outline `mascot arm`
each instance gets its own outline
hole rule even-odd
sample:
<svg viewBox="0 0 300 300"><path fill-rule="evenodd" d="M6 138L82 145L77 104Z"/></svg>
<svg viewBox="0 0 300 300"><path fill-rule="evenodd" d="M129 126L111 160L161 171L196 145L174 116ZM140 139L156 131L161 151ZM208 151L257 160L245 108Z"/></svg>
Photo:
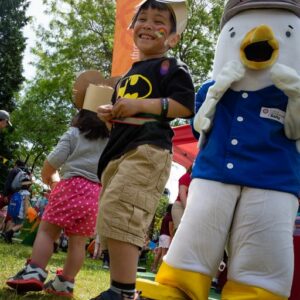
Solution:
<svg viewBox="0 0 300 300"><path fill-rule="evenodd" d="M271 71L271 78L274 83L276 87L283 91L288 98L288 102L286 112L284 124L284 128L286 136L290 139L296 140L300 139L300 83L300 77L298 73L293 69L287 66L280 64L275 64Z"/></svg>
<svg viewBox="0 0 300 300"><path fill-rule="evenodd" d="M210 87L205 100L195 116L193 121L194 129L201 134L200 135L198 146L200 149L205 141L205 137L206 133L210 130L214 116L217 104L224 94L230 87L234 82L238 81L244 77L245 71L245 67L238 61L228 61L224 66L219 73L216 78L215 84Z"/></svg>

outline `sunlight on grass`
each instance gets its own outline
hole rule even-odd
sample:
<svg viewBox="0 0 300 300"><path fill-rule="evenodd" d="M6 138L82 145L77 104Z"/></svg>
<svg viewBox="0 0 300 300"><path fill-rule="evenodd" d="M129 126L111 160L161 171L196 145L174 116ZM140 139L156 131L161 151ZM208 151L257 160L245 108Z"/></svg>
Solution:
<svg viewBox="0 0 300 300"><path fill-rule="evenodd" d="M5 283L9 276L15 275L23 266L26 260L30 256L32 248L31 247L22 245L17 243L11 244L7 244L0 240L0 287L0 299L11 300L23 299L34 300L45 299L54 300L67 299L62 297L47 295L42 292L34 293L28 293L25 295L18 295L12 290L7 287ZM74 300L87 300L98 295L102 291L109 287L109 272L101 269L102 261L86 258L84 265L77 277L74 292ZM55 277L55 269L63 267L63 262L66 255L64 252L60 252L54 254L47 268L49 272L48 279Z"/></svg>

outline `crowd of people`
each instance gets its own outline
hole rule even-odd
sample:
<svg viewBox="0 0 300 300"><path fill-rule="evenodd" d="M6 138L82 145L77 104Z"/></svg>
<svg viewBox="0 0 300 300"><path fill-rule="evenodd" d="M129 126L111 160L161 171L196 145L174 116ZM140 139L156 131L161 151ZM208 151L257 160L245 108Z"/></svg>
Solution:
<svg viewBox="0 0 300 300"><path fill-rule="evenodd" d="M145 237L153 219L170 173L172 158L172 142L173 132L169 122L176 118L194 118L195 92L193 82L187 66L178 59L168 56L168 51L177 45L186 26L187 20L185 1L165 1L147 0L141 2L137 8L131 24L135 46L139 49L139 61L135 62L125 75L121 77L114 89L110 105L100 103L96 112L82 107L73 119L69 128L61 137L57 145L44 162L41 173L43 183L49 187L51 191L47 196L43 194L35 205L40 222L30 258L19 272L7 280L7 285L18 292L41 291L61 296L72 297L77 275L83 265L86 254L86 244L88 239L96 236L92 256L97 260L103 251L110 274L110 287L90 300L139 300L139 294L136 290L137 263L145 246ZM164 280L165 274L172 274L178 279L175 266L162 262L162 258L170 252L170 262L179 258L180 263L186 263L184 255L177 257L174 250L180 249L184 252L186 245L177 239L179 234L190 242L194 237L183 232L183 223L190 228L197 217L189 203L193 200L193 205L200 207L206 201L197 201L196 193L189 197L190 186L196 185L199 181L191 181L191 166L179 180L179 192L175 203L168 206L161 225L158 244L155 251L155 256L151 269L155 273L163 263L163 275L157 276ZM30 188L33 180L24 165L17 162L15 168L9 173L1 201L1 208L8 206L7 213L2 223L2 236L6 242L11 243L14 234L22 228L30 206ZM56 271L55 277L46 281L48 277L47 265L55 250L54 246L60 238L62 231L68 238L68 249L63 268ZM227 186L221 181L210 188L205 185L209 180L202 178L203 187L212 195L208 203L215 207L215 186L225 193ZM205 283L211 284L212 270L217 268L218 262L209 267L209 276L191 270L192 276L196 274ZM10 124L9 114L1 109L0 114L0 129ZM203 251L200 261L204 264L209 251ZM219 267L221 272L227 260L226 252ZM20 178L18 188L14 187L16 178ZM186 270L179 269L179 274L189 274ZM187 209L191 217L187 222ZM137 80L138 76L146 80ZM201 190L200 184L195 190ZM212 218L211 223L218 221ZM195 258L190 256L188 261ZM226 196L230 198L231 192ZM227 164L232 169L233 165ZM208 160L203 162L209 164Z"/></svg>

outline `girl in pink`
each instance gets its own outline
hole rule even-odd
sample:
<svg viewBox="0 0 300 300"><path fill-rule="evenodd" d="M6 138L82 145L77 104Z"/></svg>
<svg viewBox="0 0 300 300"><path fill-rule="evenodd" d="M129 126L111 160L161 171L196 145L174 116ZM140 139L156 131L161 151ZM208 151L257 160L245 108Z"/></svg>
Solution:
<svg viewBox="0 0 300 300"><path fill-rule="evenodd" d="M73 297L74 280L84 261L85 255L85 246L87 237L94 236L97 216L100 187L97 171L98 160L107 142L108 131L104 123L97 118L96 113L82 109L74 119L70 128L61 138L54 150L50 153L44 163L41 174L44 183L51 187L51 192L48 204L43 215L42 219L34 245L31 257L23 269L7 281L8 285L19 292L36 291L43 290L53 294ZM69 237L68 251L63 269L56 274L55 278L44 284L47 274L46 267L53 253L53 244L60 235L62 229ZM61 179L57 172L60 168Z"/></svg>

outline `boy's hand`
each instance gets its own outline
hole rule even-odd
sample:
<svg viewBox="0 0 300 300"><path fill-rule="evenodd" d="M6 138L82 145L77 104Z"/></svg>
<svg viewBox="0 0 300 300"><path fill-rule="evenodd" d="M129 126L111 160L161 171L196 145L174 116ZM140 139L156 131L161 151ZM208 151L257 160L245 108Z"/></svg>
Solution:
<svg viewBox="0 0 300 300"><path fill-rule="evenodd" d="M113 118L117 118L128 117L132 116L140 112L139 108L139 104L141 104L142 100L124 98L120 98L114 105L112 110L112 114Z"/></svg>
<svg viewBox="0 0 300 300"><path fill-rule="evenodd" d="M107 105L102 105L97 108L97 115L99 119L106 123L111 121L112 117L113 119L112 113L113 105L109 104L105 104Z"/></svg>

